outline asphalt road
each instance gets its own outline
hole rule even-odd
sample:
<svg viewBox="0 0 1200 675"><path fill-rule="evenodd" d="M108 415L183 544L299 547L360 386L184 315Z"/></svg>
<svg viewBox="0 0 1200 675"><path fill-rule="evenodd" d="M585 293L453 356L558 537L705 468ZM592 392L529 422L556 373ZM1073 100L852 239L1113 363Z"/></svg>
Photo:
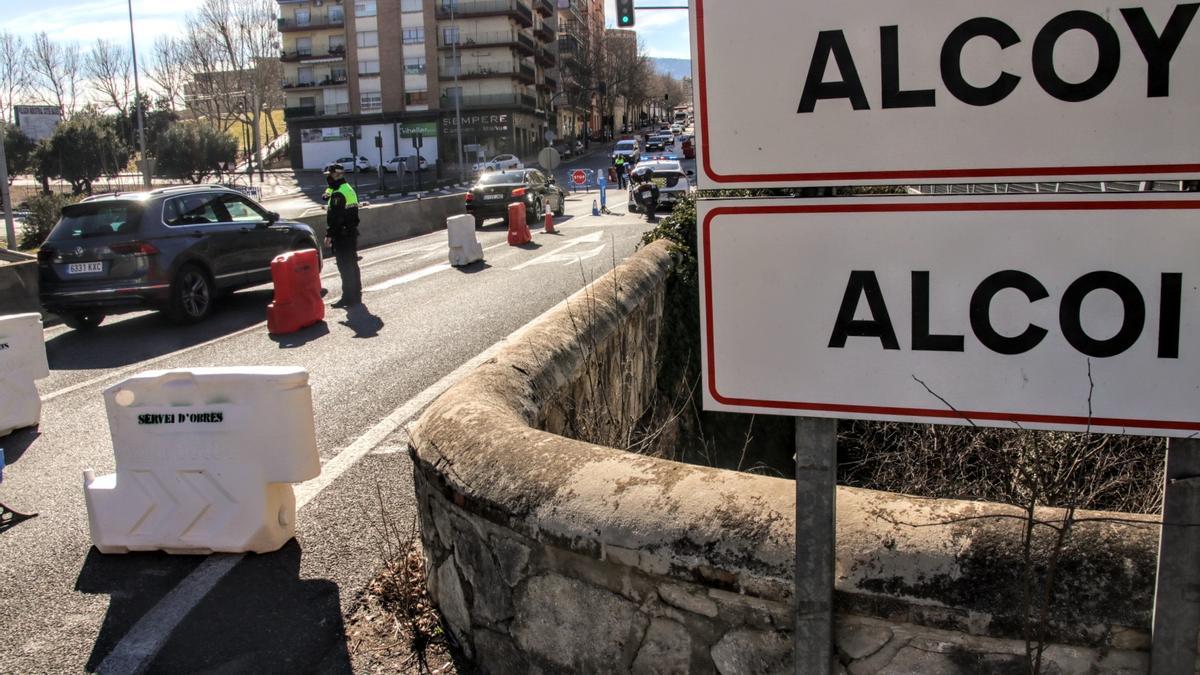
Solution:
<svg viewBox="0 0 1200 675"><path fill-rule="evenodd" d="M44 331L52 375L39 383L44 403L41 427L0 439L8 460L0 500L20 509L40 511L39 516L0 534L0 627L0 672L126 671L138 666L154 671L349 671L342 619L380 565L385 545L384 521L406 533L415 515L404 428L436 394L464 375L503 339L630 255L647 225L642 218L625 215L623 193L609 193L613 215L591 217L591 194L572 198L555 234L536 233L532 244L510 248L501 221L491 221L479 234L486 260L461 269L448 267L444 231L363 251L364 307L354 311L328 309L325 322L290 336L270 337L263 321L271 287L251 288L223 300L209 321L194 327L174 327L152 312L111 317L94 333L79 333L61 326ZM317 439L324 468L320 478L298 486L298 537L277 553L259 556L173 556L151 553L104 556L91 548L81 485L81 470L92 466L99 476L115 468L101 392L131 374L150 369L248 365L301 365L310 371ZM328 302L341 294L332 263L322 275ZM576 165L606 167L607 158L599 155Z"/></svg>

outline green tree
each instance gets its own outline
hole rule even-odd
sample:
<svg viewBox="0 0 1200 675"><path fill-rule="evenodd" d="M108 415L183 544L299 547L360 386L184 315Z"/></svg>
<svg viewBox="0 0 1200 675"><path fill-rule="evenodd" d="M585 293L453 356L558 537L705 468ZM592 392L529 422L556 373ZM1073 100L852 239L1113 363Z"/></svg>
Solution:
<svg viewBox="0 0 1200 675"><path fill-rule="evenodd" d="M27 250L39 247L60 219L62 210L65 206L74 203L75 199L55 193L34 196L26 202L29 213L26 219L20 242L20 248Z"/></svg>
<svg viewBox="0 0 1200 675"><path fill-rule="evenodd" d="M131 154L130 148L121 137L114 119L89 109L85 109L59 125L40 156L39 175L58 177L71 183L73 194L92 193L92 182L102 175L115 175L127 167Z"/></svg>
<svg viewBox="0 0 1200 675"><path fill-rule="evenodd" d="M233 137L209 125L200 123L188 123L173 125L160 137L156 155L158 160L157 167L159 173L166 176L188 180L198 184L209 175L220 175L223 164L235 162L237 143Z"/></svg>
<svg viewBox="0 0 1200 675"><path fill-rule="evenodd" d="M33 166L34 152L37 144L20 130L12 126L6 125L0 122L0 127L3 127L4 141L4 149L10 185L16 179L17 175L30 172Z"/></svg>

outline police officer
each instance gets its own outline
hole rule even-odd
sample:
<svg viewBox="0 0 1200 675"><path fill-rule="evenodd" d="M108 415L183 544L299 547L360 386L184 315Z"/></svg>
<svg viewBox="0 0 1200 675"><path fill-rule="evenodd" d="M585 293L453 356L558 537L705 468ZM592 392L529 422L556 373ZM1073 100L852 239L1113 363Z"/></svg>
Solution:
<svg viewBox="0 0 1200 675"><path fill-rule="evenodd" d="M652 181L652 172L647 168L636 170L630 175L631 188L634 192L635 201L647 214L647 221L652 223L657 221L656 213L660 194L658 186Z"/></svg>
<svg viewBox="0 0 1200 675"><path fill-rule="evenodd" d="M327 226L325 245L332 247L342 283L342 297L331 307L340 308L361 304L361 282L357 251L358 226L359 222L357 193L345 180L343 166L337 162L324 168L328 186L323 196L327 203Z"/></svg>
<svg viewBox="0 0 1200 675"><path fill-rule="evenodd" d="M617 155L614 161L615 165L615 171L618 184L620 189L626 189L625 158L621 155Z"/></svg>

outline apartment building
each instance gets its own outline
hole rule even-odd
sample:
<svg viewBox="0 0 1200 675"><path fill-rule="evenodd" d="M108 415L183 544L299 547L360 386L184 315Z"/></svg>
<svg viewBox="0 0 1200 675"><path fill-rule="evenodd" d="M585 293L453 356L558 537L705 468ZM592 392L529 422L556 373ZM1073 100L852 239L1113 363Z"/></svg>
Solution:
<svg viewBox="0 0 1200 675"><path fill-rule="evenodd" d="M460 117L465 162L506 152L528 157L545 145L546 131L552 128L550 105L558 88L556 42L555 0L279 0L283 79L293 167L317 169L337 158L354 154L365 156L374 164L394 156L416 154L415 137L421 137L420 154L444 168L457 163Z"/></svg>
<svg viewBox="0 0 1200 675"><path fill-rule="evenodd" d="M558 10L559 37L558 42L560 73L562 88L558 101L557 132L560 138L581 139L599 134L601 130L600 101L597 82L592 74L604 32L604 0L570 0L568 8Z"/></svg>

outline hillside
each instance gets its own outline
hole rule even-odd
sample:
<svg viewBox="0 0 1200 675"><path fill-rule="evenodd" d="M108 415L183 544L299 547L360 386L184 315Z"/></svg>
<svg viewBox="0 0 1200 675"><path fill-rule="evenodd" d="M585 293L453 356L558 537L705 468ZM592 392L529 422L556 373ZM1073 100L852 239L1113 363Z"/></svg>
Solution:
<svg viewBox="0 0 1200 675"><path fill-rule="evenodd" d="M668 74L677 79L691 76L691 64L689 59L663 58L651 57L651 61L656 71L661 73Z"/></svg>

